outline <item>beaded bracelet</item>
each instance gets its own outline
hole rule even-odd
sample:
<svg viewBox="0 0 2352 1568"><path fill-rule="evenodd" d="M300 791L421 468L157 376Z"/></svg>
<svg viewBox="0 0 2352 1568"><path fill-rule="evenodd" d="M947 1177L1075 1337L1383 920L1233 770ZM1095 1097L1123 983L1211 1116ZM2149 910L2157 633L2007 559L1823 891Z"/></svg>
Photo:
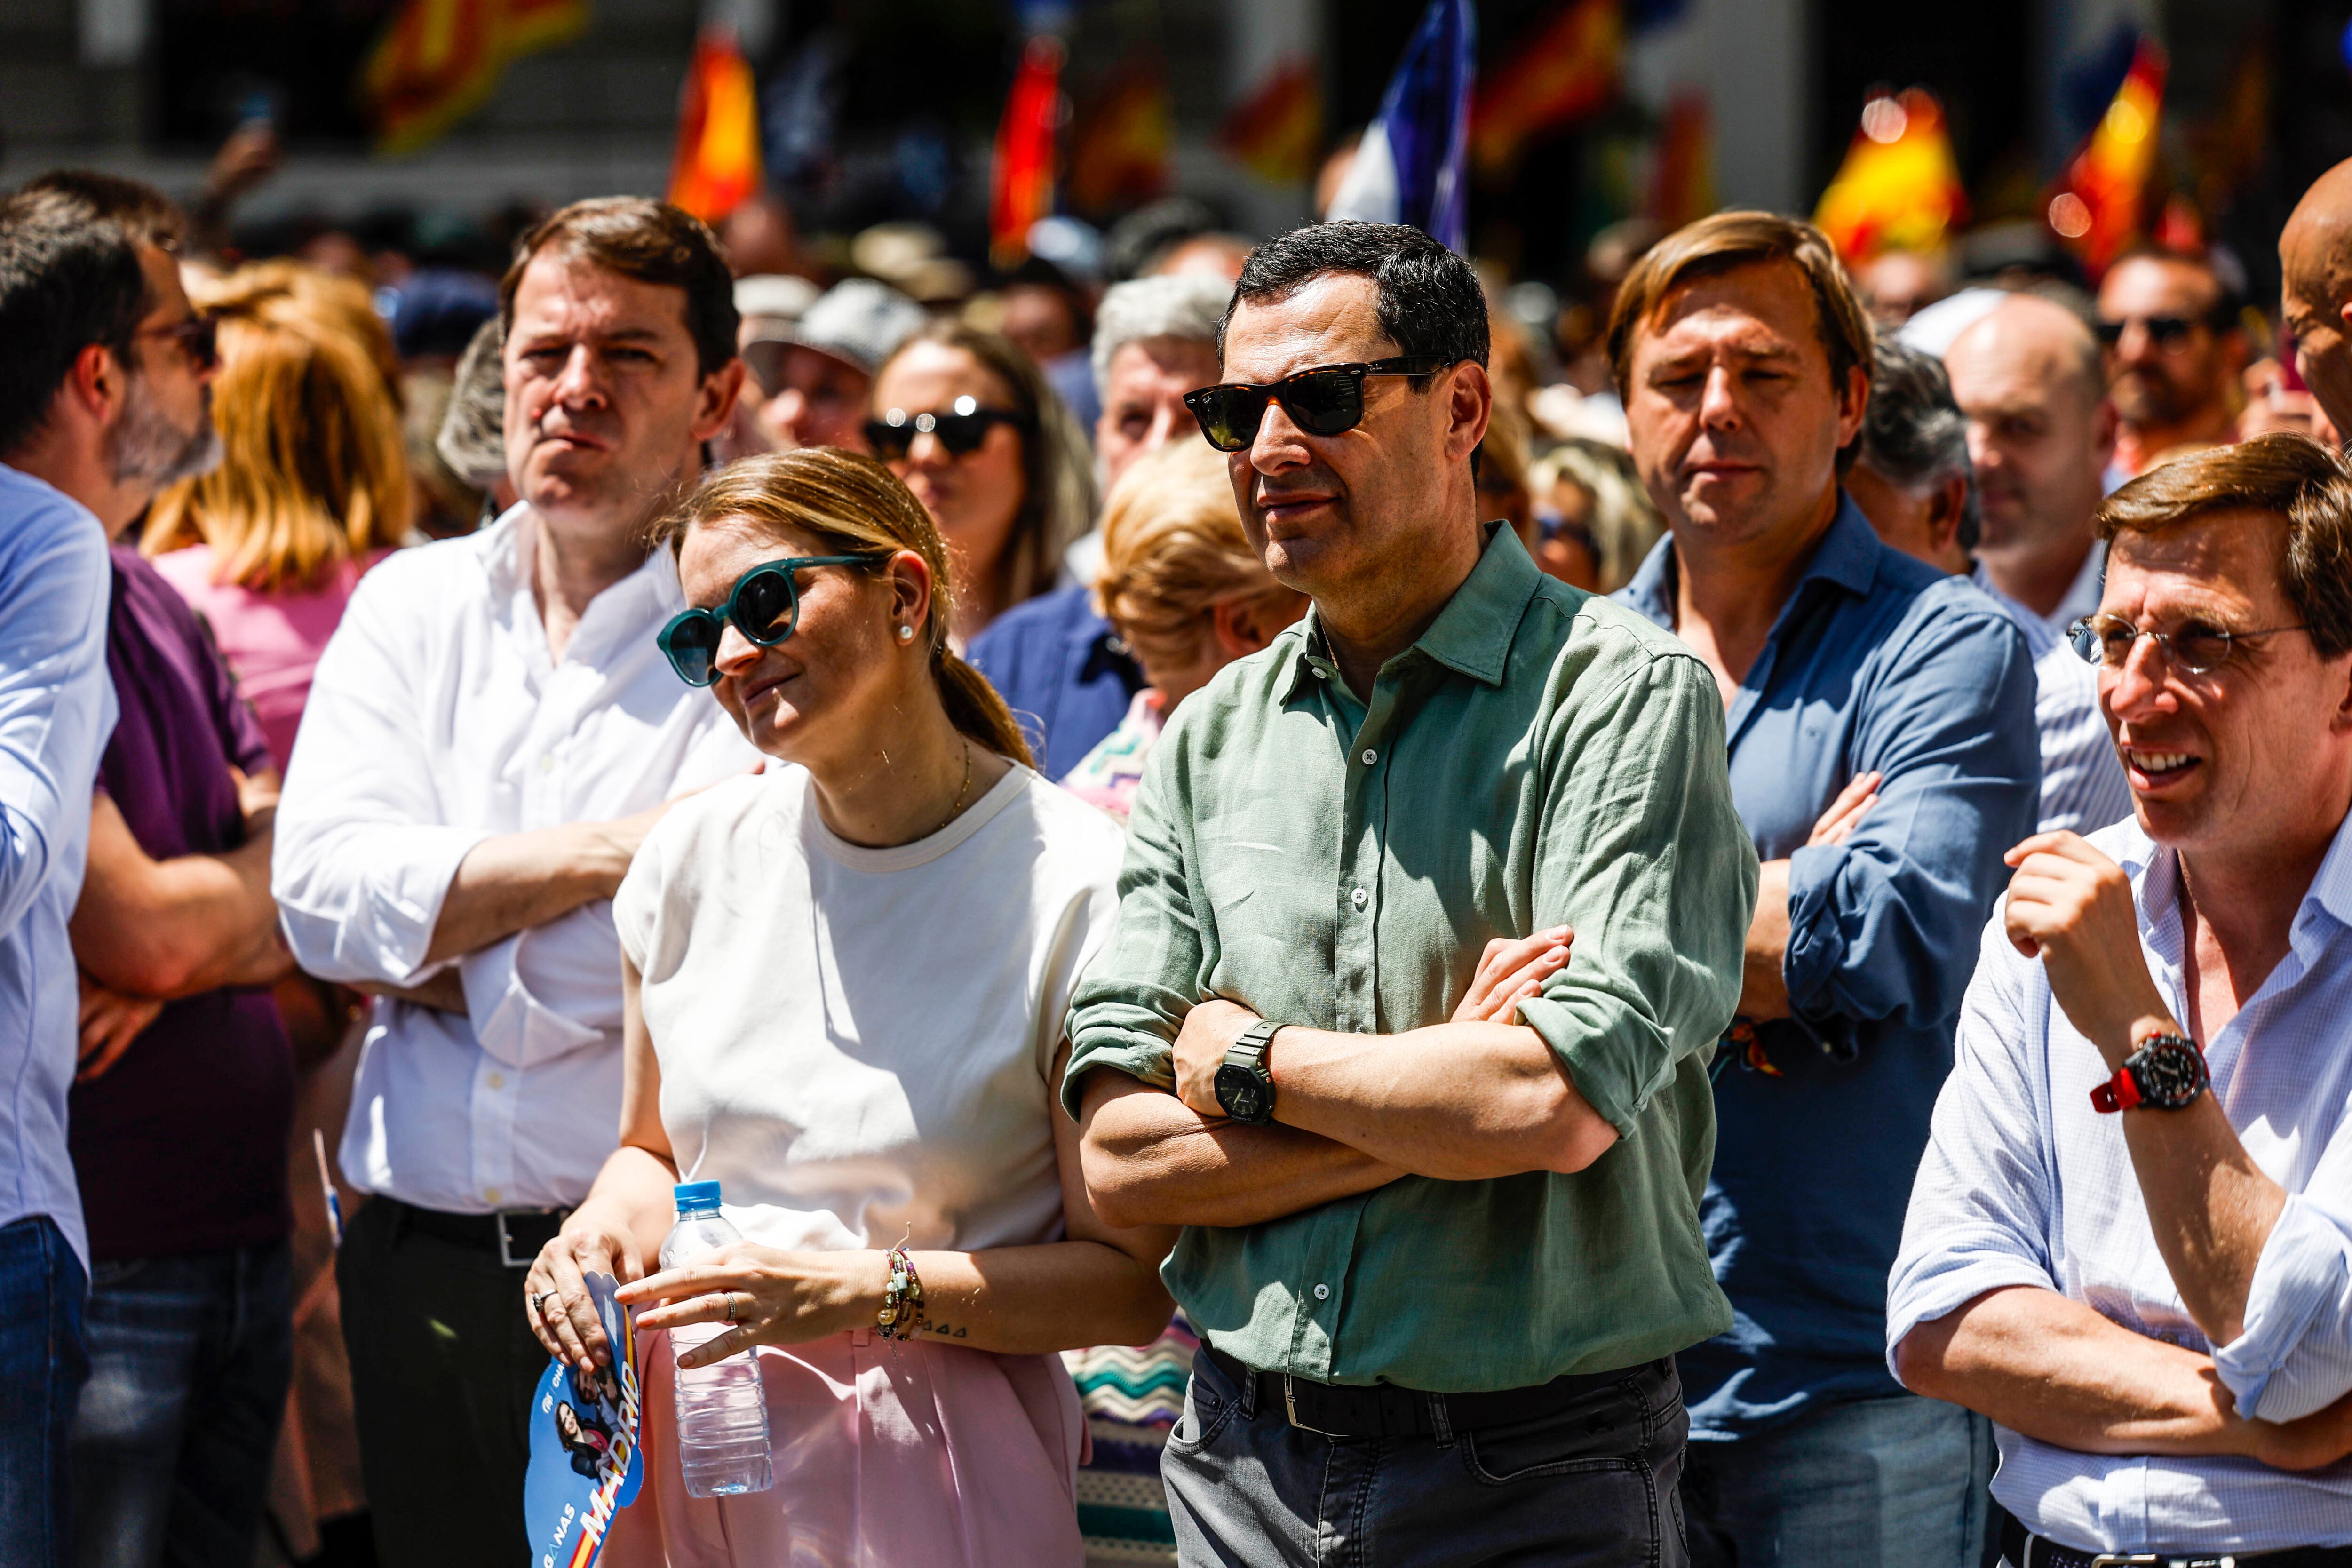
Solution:
<svg viewBox="0 0 2352 1568"><path fill-rule="evenodd" d="M891 1247L886 1255L889 1271L883 1306L877 1311L877 1330L886 1340L911 1341L928 1325L922 1286L904 1243Z"/></svg>

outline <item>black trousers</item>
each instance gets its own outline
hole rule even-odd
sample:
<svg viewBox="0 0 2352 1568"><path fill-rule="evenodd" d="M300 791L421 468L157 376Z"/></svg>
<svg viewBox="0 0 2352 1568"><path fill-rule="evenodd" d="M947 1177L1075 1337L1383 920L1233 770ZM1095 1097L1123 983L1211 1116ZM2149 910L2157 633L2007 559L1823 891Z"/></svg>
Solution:
<svg viewBox="0 0 2352 1568"><path fill-rule="evenodd" d="M1162 1470L1182 1568L1684 1568L1687 1562L1676 1487L1688 1426L1672 1364L1631 1368L1622 1379L1538 1419L1446 1436L1336 1439L1291 1426L1280 1402L1256 1399L1202 1354L1195 1362L1184 1414L1163 1451Z"/></svg>
<svg viewBox="0 0 2352 1568"><path fill-rule="evenodd" d="M400 1205L373 1201L362 1205L348 1230L337 1261L342 1329L351 1363L362 1463L379 1557L385 1568L523 1568L531 1559L522 1510L530 1404L550 1358L526 1326L523 1269L505 1267L494 1254L415 1233L403 1224Z"/></svg>

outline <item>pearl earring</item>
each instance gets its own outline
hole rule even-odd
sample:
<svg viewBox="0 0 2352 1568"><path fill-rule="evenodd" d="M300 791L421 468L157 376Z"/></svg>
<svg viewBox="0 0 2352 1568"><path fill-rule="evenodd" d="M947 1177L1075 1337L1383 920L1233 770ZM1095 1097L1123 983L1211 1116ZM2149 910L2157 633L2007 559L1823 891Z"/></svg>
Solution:
<svg viewBox="0 0 2352 1568"><path fill-rule="evenodd" d="M915 634L914 629L910 625L901 625L898 627L897 634L899 640L903 643L911 641Z"/></svg>

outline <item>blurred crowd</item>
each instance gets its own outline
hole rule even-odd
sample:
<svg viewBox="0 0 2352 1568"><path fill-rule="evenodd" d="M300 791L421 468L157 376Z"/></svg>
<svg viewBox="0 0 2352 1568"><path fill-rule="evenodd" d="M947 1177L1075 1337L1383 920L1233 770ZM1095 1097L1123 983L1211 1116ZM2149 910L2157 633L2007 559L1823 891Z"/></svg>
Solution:
<svg viewBox="0 0 2352 1568"><path fill-rule="evenodd" d="M360 222L239 223L235 207L275 160L266 141L234 142L184 214L142 188L92 174L48 175L11 197L9 223L117 222L170 260L146 282L182 358L143 413L93 379L86 503L114 535L115 576L95 608L121 709L149 705L147 752L108 751L72 931L79 1046L70 1143L94 1260L92 1380L76 1421L75 1502L89 1563L126 1561L188 1528L253 1539L292 1562L366 1561L371 1484L419 1484L362 1447L422 1430L353 1406L377 1400L336 1274L343 1223L398 1194L414 1230L524 1265L555 1232L508 1227L517 1181L474 1173L475 1211L437 1205L352 1110L362 1038L400 1004L545 1028L527 974L506 1003L363 979L362 935L281 936L288 875L276 805L326 653L363 581L428 542L496 536L533 483L504 424L518 392L518 281L551 216L519 208L484 219L388 212ZM761 195L714 226L741 389L688 443L703 465L790 477L778 455L833 447L875 458L919 504L957 584L938 653L986 677L1043 777L1125 823L1173 710L1300 620L1309 596L1276 578L1244 531L1226 459L1205 442L1186 395L1222 380L1223 323L1256 242L1188 197L1143 207L1105 232L1061 216L1038 224L1018 268L988 272L917 223L812 239L780 199ZM2090 831L2130 815L2133 798L2074 629L2099 612L2107 548L2094 522L2106 496L2165 465L2283 431L2337 445L2337 428L2307 382L2328 322L2284 323L2224 250L2145 246L2091 279L2036 237L1988 229L1935 253L1887 252L1851 269L1866 327L1868 408L1838 458L1843 491L1886 546L1984 592L2022 636L2039 786L2022 831ZM1621 288L1654 285L1665 235L1631 221L1601 233L1573 280L1522 280L1482 266L1493 412L1471 460L1479 517L1506 523L1545 576L1586 593L1670 604L1659 493L1634 453ZM1145 1353L1072 1355L1104 1475L1131 1475L1177 1422L1197 1337L1181 1314ZM614 819L740 765L723 718L706 702L674 740L686 763ZM189 1472L149 1417L166 1407L227 1436L197 1482L220 1515L191 1527L169 1499ZM171 1364L119 1352L139 1319L191 1303L238 1321ZM546 784L466 750L472 719L424 770L428 792L473 766L519 798ZM485 946L614 894L617 878L498 928ZM383 656L434 669L469 632L449 630ZM133 1262L230 1258L224 1276L137 1274ZM370 851L356 837L313 843L311 878ZM1991 1469L1982 1423L1954 1437L1961 1475ZM1744 1065L1770 1074L1773 1035L1733 1031ZM1885 1276L1892 1229L1836 1262ZM1808 811L1795 843L1837 843L1852 825ZM1846 818L1877 804L1869 782L1838 780ZM368 763L371 731L345 718L336 745ZM204 1066L165 1064L172 1039L205 1042ZM391 1296L358 1306L396 1338ZM39 421L19 412L0 441L31 440ZM563 628L587 645L601 635L584 610ZM1953 926L1972 956L1982 911Z"/></svg>

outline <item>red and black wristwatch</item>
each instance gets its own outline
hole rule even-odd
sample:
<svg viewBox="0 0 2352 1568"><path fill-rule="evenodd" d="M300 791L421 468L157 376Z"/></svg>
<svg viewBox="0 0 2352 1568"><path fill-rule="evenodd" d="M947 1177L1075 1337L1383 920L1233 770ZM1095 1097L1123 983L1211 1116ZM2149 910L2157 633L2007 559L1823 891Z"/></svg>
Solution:
<svg viewBox="0 0 2352 1568"><path fill-rule="evenodd" d="M2093 1088L2089 1094L2095 1110L2105 1114L2139 1107L2164 1110L2184 1109L2204 1094L2210 1084L2207 1063L2196 1042L2183 1035L2168 1031L2150 1035L2134 1050L2110 1079Z"/></svg>

